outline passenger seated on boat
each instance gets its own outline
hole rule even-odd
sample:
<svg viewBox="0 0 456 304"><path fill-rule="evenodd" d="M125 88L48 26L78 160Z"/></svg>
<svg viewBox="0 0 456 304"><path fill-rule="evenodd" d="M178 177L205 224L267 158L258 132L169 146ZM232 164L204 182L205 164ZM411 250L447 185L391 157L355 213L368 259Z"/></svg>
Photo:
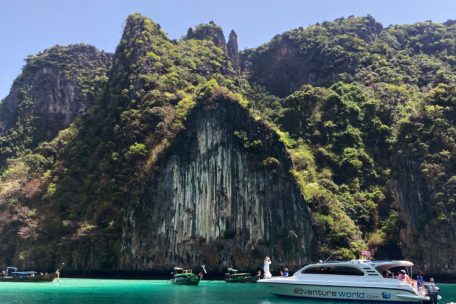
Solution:
<svg viewBox="0 0 456 304"><path fill-rule="evenodd" d="M288 277L289 275L288 268L285 267L284 269L280 271L281 277Z"/></svg>
<svg viewBox="0 0 456 304"><path fill-rule="evenodd" d="M400 273L398 277L397 277L399 280L406 281L408 277L408 275L407 275L405 270L403 269L399 271L401 272Z"/></svg>
<svg viewBox="0 0 456 304"><path fill-rule="evenodd" d="M400 272L399 276L398 277L399 280L404 281L414 287L415 287L415 281L412 279L407 275L405 270L403 268Z"/></svg>
<svg viewBox="0 0 456 304"><path fill-rule="evenodd" d="M386 271L383 271L382 275L384 276L382 277L388 278L392 278L394 277L392 272L389 270L384 270Z"/></svg>

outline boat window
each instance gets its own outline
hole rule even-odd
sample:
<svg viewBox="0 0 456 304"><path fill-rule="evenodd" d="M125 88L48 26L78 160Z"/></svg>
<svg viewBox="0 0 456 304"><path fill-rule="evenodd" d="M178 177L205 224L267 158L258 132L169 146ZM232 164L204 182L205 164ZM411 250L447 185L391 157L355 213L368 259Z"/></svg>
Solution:
<svg viewBox="0 0 456 304"><path fill-rule="evenodd" d="M318 267L313 267L303 270L302 273L315 274L337 275L345 275L360 276L364 276L363 272L357 268L348 266L336 266L326 267L316 266Z"/></svg>

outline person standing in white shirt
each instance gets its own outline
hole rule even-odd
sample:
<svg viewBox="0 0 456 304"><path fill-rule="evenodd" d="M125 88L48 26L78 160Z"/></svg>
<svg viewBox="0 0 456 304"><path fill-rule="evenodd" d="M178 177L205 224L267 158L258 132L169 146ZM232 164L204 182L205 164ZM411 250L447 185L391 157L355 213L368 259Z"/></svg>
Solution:
<svg viewBox="0 0 456 304"><path fill-rule="evenodd" d="M267 279L272 277L270 270L271 259L267 256L266 256L264 260L264 268L263 266L264 274L264 278Z"/></svg>

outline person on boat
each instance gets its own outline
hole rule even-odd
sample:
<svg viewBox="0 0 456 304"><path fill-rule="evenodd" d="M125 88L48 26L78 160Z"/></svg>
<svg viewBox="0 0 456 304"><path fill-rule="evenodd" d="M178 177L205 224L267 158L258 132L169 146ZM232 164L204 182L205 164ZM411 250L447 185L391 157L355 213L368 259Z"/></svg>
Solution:
<svg viewBox="0 0 456 304"><path fill-rule="evenodd" d="M418 288L424 285L424 281L423 274L421 271L419 271L417 276L416 278L417 286Z"/></svg>
<svg viewBox="0 0 456 304"><path fill-rule="evenodd" d="M261 269L258 269L256 276L260 279L264 278L263 277L263 274Z"/></svg>
<svg viewBox="0 0 456 304"><path fill-rule="evenodd" d="M389 270L384 270L386 271L383 271L382 275L384 276L382 277L389 278L394 278L394 277L393 273Z"/></svg>
<svg viewBox="0 0 456 304"><path fill-rule="evenodd" d="M283 270L280 271L281 277L288 277L289 275L288 268L284 267Z"/></svg>
<svg viewBox="0 0 456 304"><path fill-rule="evenodd" d="M412 279L407 275L405 270L403 269L402 269L399 274L398 279L407 283L413 286L414 286L414 283Z"/></svg>
<svg viewBox="0 0 456 304"><path fill-rule="evenodd" d="M406 279L406 271L403 269L401 269L399 275L398 274L397 279L402 280L400 281L405 281Z"/></svg>
<svg viewBox="0 0 456 304"><path fill-rule="evenodd" d="M425 285L425 287L427 290L429 294L430 298L430 303L438 303L438 294L440 289L435 285L435 283L434 278L430 278L429 283Z"/></svg>
<svg viewBox="0 0 456 304"><path fill-rule="evenodd" d="M270 268L271 260L267 255L264 260L264 264L263 268L264 272L264 278L267 279L271 278L272 276L271 271L270 273Z"/></svg>
<svg viewBox="0 0 456 304"><path fill-rule="evenodd" d="M60 269L58 268L55 273L56 275L56 281L59 282L60 280Z"/></svg>

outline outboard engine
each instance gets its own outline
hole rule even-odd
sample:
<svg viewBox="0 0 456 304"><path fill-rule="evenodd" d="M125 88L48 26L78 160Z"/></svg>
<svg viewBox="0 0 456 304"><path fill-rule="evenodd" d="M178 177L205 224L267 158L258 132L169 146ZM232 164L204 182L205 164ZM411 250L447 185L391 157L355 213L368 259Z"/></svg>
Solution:
<svg viewBox="0 0 456 304"><path fill-rule="evenodd" d="M439 299L439 293L440 289L435 285L433 278L431 278L429 283L425 283L424 286L424 287L426 291L426 296L429 296L430 300L429 301L425 301L424 303L429 304L437 304Z"/></svg>

